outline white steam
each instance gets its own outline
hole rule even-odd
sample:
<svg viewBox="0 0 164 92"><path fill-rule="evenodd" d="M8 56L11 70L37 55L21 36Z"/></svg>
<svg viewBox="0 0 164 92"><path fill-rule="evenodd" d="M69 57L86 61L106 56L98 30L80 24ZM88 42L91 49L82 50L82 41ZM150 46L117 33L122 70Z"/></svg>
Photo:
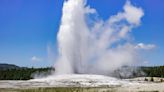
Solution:
<svg viewBox="0 0 164 92"><path fill-rule="evenodd" d="M132 44L130 39L129 32L134 28L140 25L140 23L141 19L144 14L142 9L138 7L134 6L128 0L124 6L123 11L118 13L115 15L111 16L108 20L104 21L100 19L99 19L95 21L88 18L91 14L96 16L94 17L96 17L97 13L95 9L90 8L90 6L87 6L85 0L69 0L64 2L63 9L63 13L60 27L57 38L58 39L59 53L59 57L55 65L56 70L56 74L62 74L81 73L85 73L106 74L107 75L114 70L118 69L122 66L131 64L136 61L137 52L134 45ZM94 21L93 26L88 26L88 21L91 21L89 20Z"/></svg>

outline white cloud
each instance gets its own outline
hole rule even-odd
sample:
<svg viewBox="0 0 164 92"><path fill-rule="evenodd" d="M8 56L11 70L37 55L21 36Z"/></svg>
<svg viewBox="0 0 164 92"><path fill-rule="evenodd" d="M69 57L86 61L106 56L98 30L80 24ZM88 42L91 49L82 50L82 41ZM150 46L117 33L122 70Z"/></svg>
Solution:
<svg viewBox="0 0 164 92"><path fill-rule="evenodd" d="M151 50L156 48L156 45L152 44L148 44L140 43L136 45L135 48L138 49Z"/></svg>
<svg viewBox="0 0 164 92"><path fill-rule="evenodd" d="M147 64L145 65L149 64L149 61L144 61L143 64Z"/></svg>
<svg viewBox="0 0 164 92"><path fill-rule="evenodd" d="M37 62L42 61L42 59L38 57L34 56L32 56L31 60L35 62Z"/></svg>
<svg viewBox="0 0 164 92"><path fill-rule="evenodd" d="M124 7L125 15L124 13L126 20L127 18L127 21L136 25L139 25L141 20L140 21L141 18L144 14L142 9L134 6L132 5L131 5L130 1L127 1L125 6Z"/></svg>

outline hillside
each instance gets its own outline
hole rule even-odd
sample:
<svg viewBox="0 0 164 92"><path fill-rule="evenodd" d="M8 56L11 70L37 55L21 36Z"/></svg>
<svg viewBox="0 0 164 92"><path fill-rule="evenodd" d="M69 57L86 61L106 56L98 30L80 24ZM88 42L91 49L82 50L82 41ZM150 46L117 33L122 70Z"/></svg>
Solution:
<svg viewBox="0 0 164 92"><path fill-rule="evenodd" d="M0 80L27 80L31 79L35 77L39 77L45 75L45 76L50 74L54 69L50 67L44 68L35 68L21 67L11 64L0 64Z"/></svg>
<svg viewBox="0 0 164 92"><path fill-rule="evenodd" d="M7 64L3 63L5 64L0 64L0 70L4 70L13 69L18 69L22 68L13 64Z"/></svg>

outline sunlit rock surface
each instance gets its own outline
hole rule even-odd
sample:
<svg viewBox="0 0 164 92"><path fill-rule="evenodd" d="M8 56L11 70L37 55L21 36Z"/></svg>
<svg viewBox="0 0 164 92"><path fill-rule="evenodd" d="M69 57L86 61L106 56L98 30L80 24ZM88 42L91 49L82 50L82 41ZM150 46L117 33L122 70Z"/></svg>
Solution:
<svg viewBox="0 0 164 92"><path fill-rule="evenodd" d="M32 87L117 87L125 85L131 85L131 83L127 81L120 80L112 77L109 77L101 75L86 75L88 74L81 75L74 74L70 75L58 75L46 77L47 78L34 79L26 81L0 81L0 88L17 88L26 87L24 88L29 87L29 88ZM136 84L135 82L134 84Z"/></svg>

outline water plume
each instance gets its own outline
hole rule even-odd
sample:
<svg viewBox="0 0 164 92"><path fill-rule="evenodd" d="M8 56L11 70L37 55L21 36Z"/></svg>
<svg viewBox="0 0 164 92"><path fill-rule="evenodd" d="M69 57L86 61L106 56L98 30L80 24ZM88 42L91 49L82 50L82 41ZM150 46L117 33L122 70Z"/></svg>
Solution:
<svg viewBox="0 0 164 92"><path fill-rule="evenodd" d="M58 59L55 64L55 68L56 68L55 74L71 74L76 73L99 74L110 75L110 72L112 72L117 69L123 66L133 64L137 59L137 50L131 39L130 33L132 29L140 25L141 19L144 15L143 10L139 7L133 6L130 1L127 1L124 6L122 12L118 12L117 14L110 17L105 21L100 18L96 18L98 14L96 10L87 5L86 0L68 0L64 2L63 7L62 14L61 23L57 37L58 43L58 47L59 55ZM94 19L93 16L94 16L96 17ZM88 21L92 21L91 23ZM91 16L92 18L90 19Z"/></svg>

